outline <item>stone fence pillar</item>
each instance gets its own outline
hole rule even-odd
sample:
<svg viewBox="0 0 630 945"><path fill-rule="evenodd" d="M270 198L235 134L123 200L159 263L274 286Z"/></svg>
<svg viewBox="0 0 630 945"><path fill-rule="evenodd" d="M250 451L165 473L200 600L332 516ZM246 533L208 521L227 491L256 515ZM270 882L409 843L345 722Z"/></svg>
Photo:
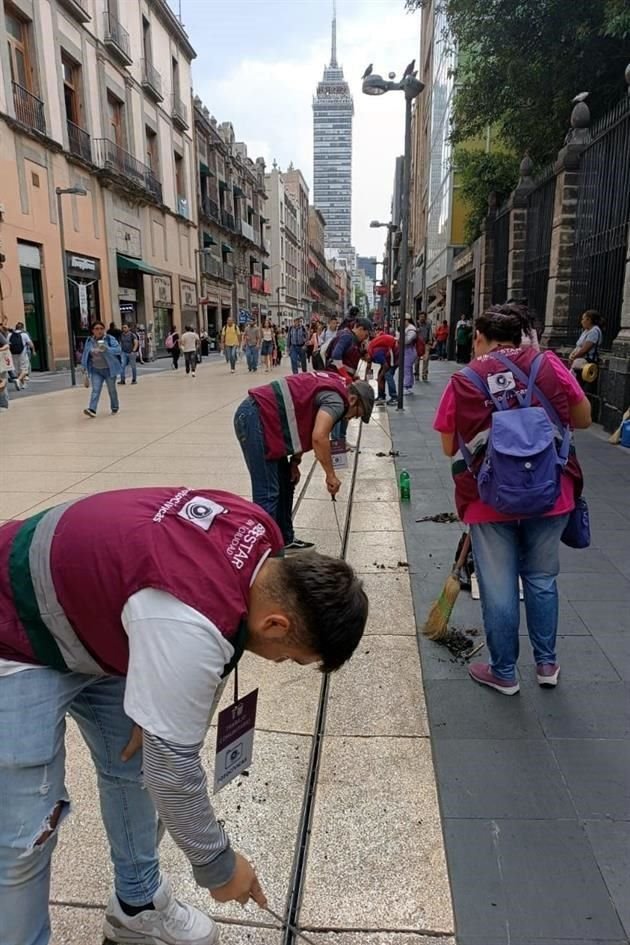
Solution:
<svg viewBox="0 0 630 945"><path fill-rule="evenodd" d="M509 226L507 299L523 297L524 293L527 233L528 197L535 185L532 177L533 163L527 153L521 162L519 183L510 197L509 206L510 219Z"/></svg>

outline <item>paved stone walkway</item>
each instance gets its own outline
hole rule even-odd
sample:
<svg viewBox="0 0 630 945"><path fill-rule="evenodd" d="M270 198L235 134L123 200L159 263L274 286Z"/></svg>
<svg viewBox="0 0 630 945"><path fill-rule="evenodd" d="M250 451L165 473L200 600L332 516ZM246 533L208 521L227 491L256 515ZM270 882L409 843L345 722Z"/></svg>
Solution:
<svg viewBox="0 0 630 945"><path fill-rule="evenodd" d="M443 648L419 635L422 669L453 897L458 945L622 945L630 937L630 742L630 451L609 445L599 427L577 433L577 451L583 465L592 520L593 546L581 552L561 547L559 659L563 670L558 690L539 690L533 673L530 647L522 621L521 693L511 700L471 683L465 667L454 662ZM453 366L431 364L431 383L418 385L403 414L389 413L399 469L406 468L412 476L412 500L402 514L418 629L452 565L461 526L416 522L421 516L454 510L449 462L441 453L439 438L431 429L436 404ZM480 607L467 595L460 595L451 624L464 629L481 627Z"/></svg>
<svg viewBox="0 0 630 945"><path fill-rule="evenodd" d="M350 507L351 468L343 474L344 485L335 509L326 492L321 471L305 465L297 518L298 534L316 539L318 549L338 556L351 507L347 557L363 577L372 604L367 634L352 663L331 679L322 729L317 736L320 758L298 920L321 945L453 945L453 916L417 648L409 574L392 461L386 454L390 444L386 418L377 424L363 427L353 503ZM88 396L83 387L17 400L0 418L3 452L0 467L0 519L23 517L72 497L123 487L157 485L216 487L249 495L249 479L231 426L234 410L252 380L263 384L269 375L229 374L223 363L203 364L194 380L170 371L142 377L137 386L120 387L121 413L111 417L104 395L95 421L81 415ZM302 667L269 664L251 657L241 663L241 691L260 686L255 758L249 777L236 781L217 797L217 813L225 820L235 846L253 859L273 909L283 914L290 894L318 716L322 713L320 674ZM99 813L94 771L77 729L69 722L67 778L74 811L62 827L53 870L53 945L101 945L102 910L111 889L111 865ZM193 883L188 864L167 837L160 854L179 894L220 918L223 945L291 945L271 918L253 907L218 906ZM205 757L210 770L215 740L211 731Z"/></svg>

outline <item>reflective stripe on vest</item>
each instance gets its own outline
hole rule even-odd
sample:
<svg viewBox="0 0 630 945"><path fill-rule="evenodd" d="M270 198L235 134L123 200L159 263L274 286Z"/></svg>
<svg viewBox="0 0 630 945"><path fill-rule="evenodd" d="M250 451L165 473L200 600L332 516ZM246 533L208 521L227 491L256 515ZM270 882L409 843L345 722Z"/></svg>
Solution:
<svg viewBox="0 0 630 945"><path fill-rule="evenodd" d="M285 378L274 381L270 384L275 396L278 408L283 438L288 454L303 453L303 446L300 438L294 402L287 382Z"/></svg>
<svg viewBox="0 0 630 945"><path fill-rule="evenodd" d="M61 607L55 589L50 565L52 544L57 526L65 511L83 498L79 498L45 511L27 520L17 533L12 544L9 561L9 576L16 609L38 660L58 670L67 670L102 676L105 672L88 652L77 636ZM82 591L78 585L77 594Z"/></svg>

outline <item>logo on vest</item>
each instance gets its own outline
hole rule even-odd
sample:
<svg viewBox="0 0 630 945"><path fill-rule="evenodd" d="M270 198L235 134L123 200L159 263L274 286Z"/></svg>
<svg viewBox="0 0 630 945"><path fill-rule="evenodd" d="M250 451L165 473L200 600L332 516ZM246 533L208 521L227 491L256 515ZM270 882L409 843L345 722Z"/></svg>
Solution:
<svg viewBox="0 0 630 945"><path fill-rule="evenodd" d="M209 530L217 516L227 513L227 509L207 498L195 496L187 502L177 514L180 517L206 531Z"/></svg>

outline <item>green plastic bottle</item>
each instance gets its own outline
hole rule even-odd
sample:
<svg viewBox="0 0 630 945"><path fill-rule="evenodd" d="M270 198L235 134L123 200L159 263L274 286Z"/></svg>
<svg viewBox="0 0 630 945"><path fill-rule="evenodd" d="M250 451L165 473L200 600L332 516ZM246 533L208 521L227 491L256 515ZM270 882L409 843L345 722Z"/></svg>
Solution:
<svg viewBox="0 0 630 945"><path fill-rule="evenodd" d="M401 501L410 501L411 493L411 480L408 471L403 469L400 474L399 479L399 488Z"/></svg>

